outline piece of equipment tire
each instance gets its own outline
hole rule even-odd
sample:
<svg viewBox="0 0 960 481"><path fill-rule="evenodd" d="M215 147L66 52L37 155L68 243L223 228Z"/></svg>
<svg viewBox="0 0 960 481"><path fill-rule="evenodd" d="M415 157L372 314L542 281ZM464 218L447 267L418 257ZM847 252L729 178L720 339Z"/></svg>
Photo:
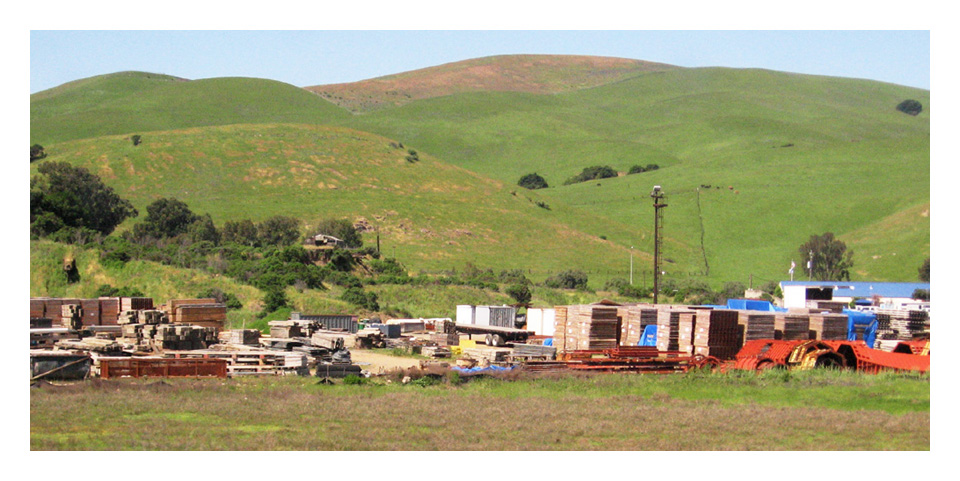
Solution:
<svg viewBox="0 0 960 481"><path fill-rule="evenodd" d="M493 341L493 335L488 333L485 336L485 343L487 346L491 346Z"/></svg>
<svg viewBox="0 0 960 481"><path fill-rule="evenodd" d="M503 337L499 334L493 334L492 337L492 346L497 347L501 347L505 345L505 341Z"/></svg>

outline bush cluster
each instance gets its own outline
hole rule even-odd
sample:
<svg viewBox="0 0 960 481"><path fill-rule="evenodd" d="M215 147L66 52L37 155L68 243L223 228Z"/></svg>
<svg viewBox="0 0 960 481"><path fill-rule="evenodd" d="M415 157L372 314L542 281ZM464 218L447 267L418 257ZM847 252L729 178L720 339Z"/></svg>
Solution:
<svg viewBox="0 0 960 481"><path fill-rule="evenodd" d="M598 179L614 177L618 175L615 169L608 166L591 166L583 169L581 173L566 180L563 185L566 185Z"/></svg>

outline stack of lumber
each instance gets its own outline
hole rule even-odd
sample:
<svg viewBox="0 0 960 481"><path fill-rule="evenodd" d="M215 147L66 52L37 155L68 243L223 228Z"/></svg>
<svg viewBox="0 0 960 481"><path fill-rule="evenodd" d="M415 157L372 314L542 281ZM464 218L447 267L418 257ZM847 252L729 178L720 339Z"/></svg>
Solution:
<svg viewBox="0 0 960 481"><path fill-rule="evenodd" d="M228 361L227 371L230 376L247 375L273 375L289 373L295 373L303 375L309 374L309 359L305 353L252 348L241 350L199 350L179 352L165 352L163 357L181 359L223 359Z"/></svg>
<svg viewBox="0 0 960 481"><path fill-rule="evenodd" d="M382 348L386 347L386 341L384 335L378 328L372 327L366 327L358 331L356 335L357 345L361 348ZM458 337L456 341L460 341ZM449 344L441 344L444 345L451 345Z"/></svg>
<svg viewBox="0 0 960 481"><path fill-rule="evenodd" d="M117 325L120 313L120 307L121 301L119 297L99 297L100 325Z"/></svg>
<svg viewBox="0 0 960 481"><path fill-rule="evenodd" d="M557 349L553 346L545 346L537 344L525 344L517 343L513 345L513 351L510 355L516 359L542 359L551 360L555 358Z"/></svg>
<svg viewBox="0 0 960 481"><path fill-rule="evenodd" d="M222 329L226 320L226 306L212 298L205 298L201 299L174 299L169 301L167 307L167 311L170 315L172 322L212 327Z"/></svg>
<svg viewBox="0 0 960 481"><path fill-rule="evenodd" d="M117 323L122 326L126 325L141 324L156 324L169 323L169 319L165 312L158 310L131 310L127 311L123 311L117 319Z"/></svg>
<svg viewBox="0 0 960 481"><path fill-rule="evenodd" d="M768 339L773 340L775 337L775 314L767 311L756 311L744 310L738 312L738 322L744 326L743 342L760 339Z"/></svg>
<svg viewBox="0 0 960 481"><path fill-rule="evenodd" d="M658 350L663 351L679 351L680 323L681 314L684 314L684 318L690 320L695 315L694 311L688 309L683 306L662 306L658 309L657 318L657 338L656 345Z"/></svg>
<svg viewBox="0 0 960 481"><path fill-rule="evenodd" d="M69 339L56 341L56 348L62 350L77 350L107 354L115 354L121 352L122 348L120 344L113 340L94 338L86 338L73 340Z"/></svg>
<svg viewBox="0 0 960 481"><path fill-rule="evenodd" d="M258 329L236 329L222 332L218 335L221 341L228 344L234 344L250 346L256 346L260 344L259 342L261 333Z"/></svg>
<svg viewBox="0 0 960 481"><path fill-rule="evenodd" d="M301 326L295 321L270 321L268 324L270 328L270 336L273 338L284 338L305 337L305 335L302 331Z"/></svg>
<svg viewBox="0 0 960 481"><path fill-rule="evenodd" d="M577 350L594 350L611 349L617 347L620 333L620 323L616 307L610 307L590 305L579 305L575 306L567 306L562 335L562 344L557 346L558 350L568 351ZM557 314L558 320L556 336L560 333L559 310Z"/></svg>
<svg viewBox="0 0 960 481"><path fill-rule="evenodd" d="M455 346L459 345L460 340L459 335L455 333L436 333L430 334L426 336L429 340L441 346ZM379 329L376 330L379 332Z"/></svg>
<svg viewBox="0 0 960 481"><path fill-rule="evenodd" d="M153 310L154 306L153 299L145 297L121 297L119 309L120 311L139 310Z"/></svg>
<svg viewBox="0 0 960 481"><path fill-rule="evenodd" d="M52 328L53 324L52 319L44 317L30 317L30 329L37 329Z"/></svg>
<svg viewBox="0 0 960 481"><path fill-rule="evenodd" d="M559 352L565 352L567 316L569 310L569 306L557 306L554 308L555 314L555 330L553 339L553 343Z"/></svg>
<svg viewBox="0 0 960 481"><path fill-rule="evenodd" d="M78 330L82 328L82 307L78 304L63 304L61 307L61 325L67 329Z"/></svg>
<svg viewBox="0 0 960 481"><path fill-rule="evenodd" d="M694 354L700 354L706 356L712 356L722 360L734 359L737 353L742 348L743 326L738 323L739 316L737 311L716 309L712 310L697 310L696 315L695 335L693 343L694 349Z"/></svg>
<svg viewBox="0 0 960 481"><path fill-rule="evenodd" d="M785 313L779 313L775 315L775 340L805 340L810 339L810 315Z"/></svg>
<svg viewBox="0 0 960 481"><path fill-rule="evenodd" d="M622 318L621 331L621 340L620 345L627 346L634 346L638 345L642 337L644 330L648 325L657 324L657 308L650 306L641 306L625 306L618 308L618 315Z"/></svg>
<svg viewBox="0 0 960 481"><path fill-rule="evenodd" d="M434 329L436 333L441 334L456 334L456 326L455 322L449 319L439 319L434 322Z"/></svg>
<svg viewBox="0 0 960 481"><path fill-rule="evenodd" d="M339 333L321 331L313 334L310 339L312 345L325 348L334 351L345 349L346 343L346 335Z"/></svg>
<svg viewBox="0 0 960 481"><path fill-rule="evenodd" d="M450 349L444 346L424 346L421 351L421 354L428 357L437 358L447 358L451 357L451 353Z"/></svg>
<svg viewBox="0 0 960 481"><path fill-rule="evenodd" d="M878 338L890 340L910 340L915 338L928 337L930 332L929 323L929 316L927 312L918 310L886 309L877 310L878 330Z"/></svg>
<svg viewBox="0 0 960 481"><path fill-rule="evenodd" d="M99 299L80 299L79 301L82 312L82 325L87 326L94 326L101 325L100 303Z"/></svg>
<svg viewBox="0 0 960 481"><path fill-rule="evenodd" d="M678 350L689 354L693 354L693 343L695 335L696 315L698 311L693 311L689 312L682 312L679 314L678 325L678 333L677 338L678 346Z"/></svg>
<svg viewBox="0 0 960 481"><path fill-rule="evenodd" d="M209 345L218 343L217 330L211 327L176 324L161 324L159 325L145 325L144 338L151 340L154 347L165 350L189 350L206 349ZM148 337L148 333L153 335Z"/></svg>
<svg viewBox="0 0 960 481"><path fill-rule="evenodd" d="M811 313L809 316L809 324L810 338L818 340L846 340L848 333L848 320L846 315L841 314Z"/></svg>
<svg viewBox="0 0 960 481"><path fill-rule="evenodd" d="M485 362L489 364L503 363L508 362L512 349L506 348L467 348L462 350L463 355L479 361L481 365Z"/></svg>
<svg viewBox="0 0 960 481"><path fill-rule="evenodd" d="M808 308L821 312L826 311L833 313L839 314L843 312L843 309L849 307L846 303L834 301L816 300L809 300L806 304Z"/></svg>

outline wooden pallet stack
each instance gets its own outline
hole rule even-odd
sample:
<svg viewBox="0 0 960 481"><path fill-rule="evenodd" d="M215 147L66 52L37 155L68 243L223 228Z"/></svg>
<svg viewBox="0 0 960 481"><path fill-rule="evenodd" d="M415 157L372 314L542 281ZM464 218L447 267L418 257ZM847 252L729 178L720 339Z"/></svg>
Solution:
<svg viewBox="0 0 960 481"><path fill-rule="evenodd" d="M700 354L706 356L712 356L722 360L733 359L742 346L743 326L738 322L739 316L737 311L713 309L715 310L698 310L693 345L695 354Z"/></svg>
<svg viewBox="0 0 960 481"><path fill-rule="evenodd" d="M905 310L883 309L877 311L878 331L878 338L888 340L910 340L917 338L929 337L930 330L928 313L924 311L914 310Z"/></svg>
<svg viewBox="0 0 960 481"><path fill-rule="evenodd" d="M62 327L73 330L78 330L82 329L83 321L82 309L79 303L75 304L65 304L61 305L61 313L60 318Z"/></svg>
<svg viewBox="0 0 960 481"><path fill-rule="evenodd" d="M775 314L775 340L805 340L810 339L810 314L780 313Z"/></svg>
<svg viewBox="0 0 960 481"><path fill-rule="evenodd" d="M809 338L819 340L846 340L848 333L848 319L846 315L840 314L818 313L811 313L809 316Z"/></svg>
<svg viewBox="0 0 960 481"><path fill-rule="evenodd" d="M760 339L775 339L775 313L764 311L754 311L744 310L738 312L738 322L744 326L743 342Z"/></svg>
<svg viewBox="0 0 960 481"><path fill-rule="evenodd" d="M638 345L642 337L644 329L649 325L657 323L657 309L652 306L623 306L618 309L618 315L622 318L621 333L621 340L620 345L625 346L634 346Z"/></svg>
<svg viewBox="0 0 960 481"><path fill-rule="evenodd" d="M835 301L815 300L809 300L806 304L807 307L815 311L822 312L826 311L837 314L842 314L843 310L848 307L847 303Z"/></svg>
<svg viewBox="0 0 960 481"><path fill-rule="evenodd" d="M497 364L509 362L509 357L513 350L508 348L466 348L462 350L462 354L467 357L480 361L481 365L485 363L490 364Z"/></svg>
<svg viewBox="0 0 960 481"><path fill-rule="evenodd" d="M120 297L120 311L139 310L154 310L154 303L152 298L144 297Z"/></svg>
<svg viewBox="0 0 960 481"><path fill-rule="evenodd" d="M566 351L579 350L594 350L611 349L617 347L620 327L616 307L585 305L567 306L562 348Z"/></svg>
<svg viewBox="0 0 960 481"><path fill-rule="evenodd" d="M259 346L261 333L258 329L235 329L219 333L219 338L224 343L251 346Z"/></svg>
<svg viewBox="0 0 960 481"><path fill-rule="evenodd" d="M681 306L658 306L657 321L657 338L656 345L658 350L663 351L676 351L680 350L679 340L680 332L680 324L681 314L687 319L691 316L695 315L694 311Z"/></svg>
<svg viewBox="0 0 960 481"><path fill-rule="evenodd" d="M100 323L102 325L118 325L118 321L120 313L120 306L121 302L119 297L101 297L97 300L99 301Z"/></svg>
<svg viewBox="0 0 960 481"><path fill-rule="evenodd" d="M678 317L678 332L677 341L679 350L688 354L693 354L694 347L693 343L695 335L696 317L697 311L681 312Z"/></svg>
<svg viewBox="0 0 960 481"><path fill-rule="evenodd" d="M170 315L172 322L218 328L223 329L226 319L226 306L221 303L217 303L215 299L209 298L201 299L174 299L169 301L166 307L167 311Z"/></svg>

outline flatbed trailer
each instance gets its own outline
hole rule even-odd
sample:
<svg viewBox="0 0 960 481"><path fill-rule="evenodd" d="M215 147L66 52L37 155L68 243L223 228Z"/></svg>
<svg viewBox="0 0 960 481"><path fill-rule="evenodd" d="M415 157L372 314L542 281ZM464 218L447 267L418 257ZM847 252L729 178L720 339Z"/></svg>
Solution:
<svg viewBox="0 0 960 481"><path fill-rule="evenodd" d="M524 342L531 336L535 335L535 332L521 329L494 326L472 325L466 325L460 324L455 326L458 333L465 333L472 339L473 334L484 335L485 345L500 347L506 345L507 342Z"/></svg>

